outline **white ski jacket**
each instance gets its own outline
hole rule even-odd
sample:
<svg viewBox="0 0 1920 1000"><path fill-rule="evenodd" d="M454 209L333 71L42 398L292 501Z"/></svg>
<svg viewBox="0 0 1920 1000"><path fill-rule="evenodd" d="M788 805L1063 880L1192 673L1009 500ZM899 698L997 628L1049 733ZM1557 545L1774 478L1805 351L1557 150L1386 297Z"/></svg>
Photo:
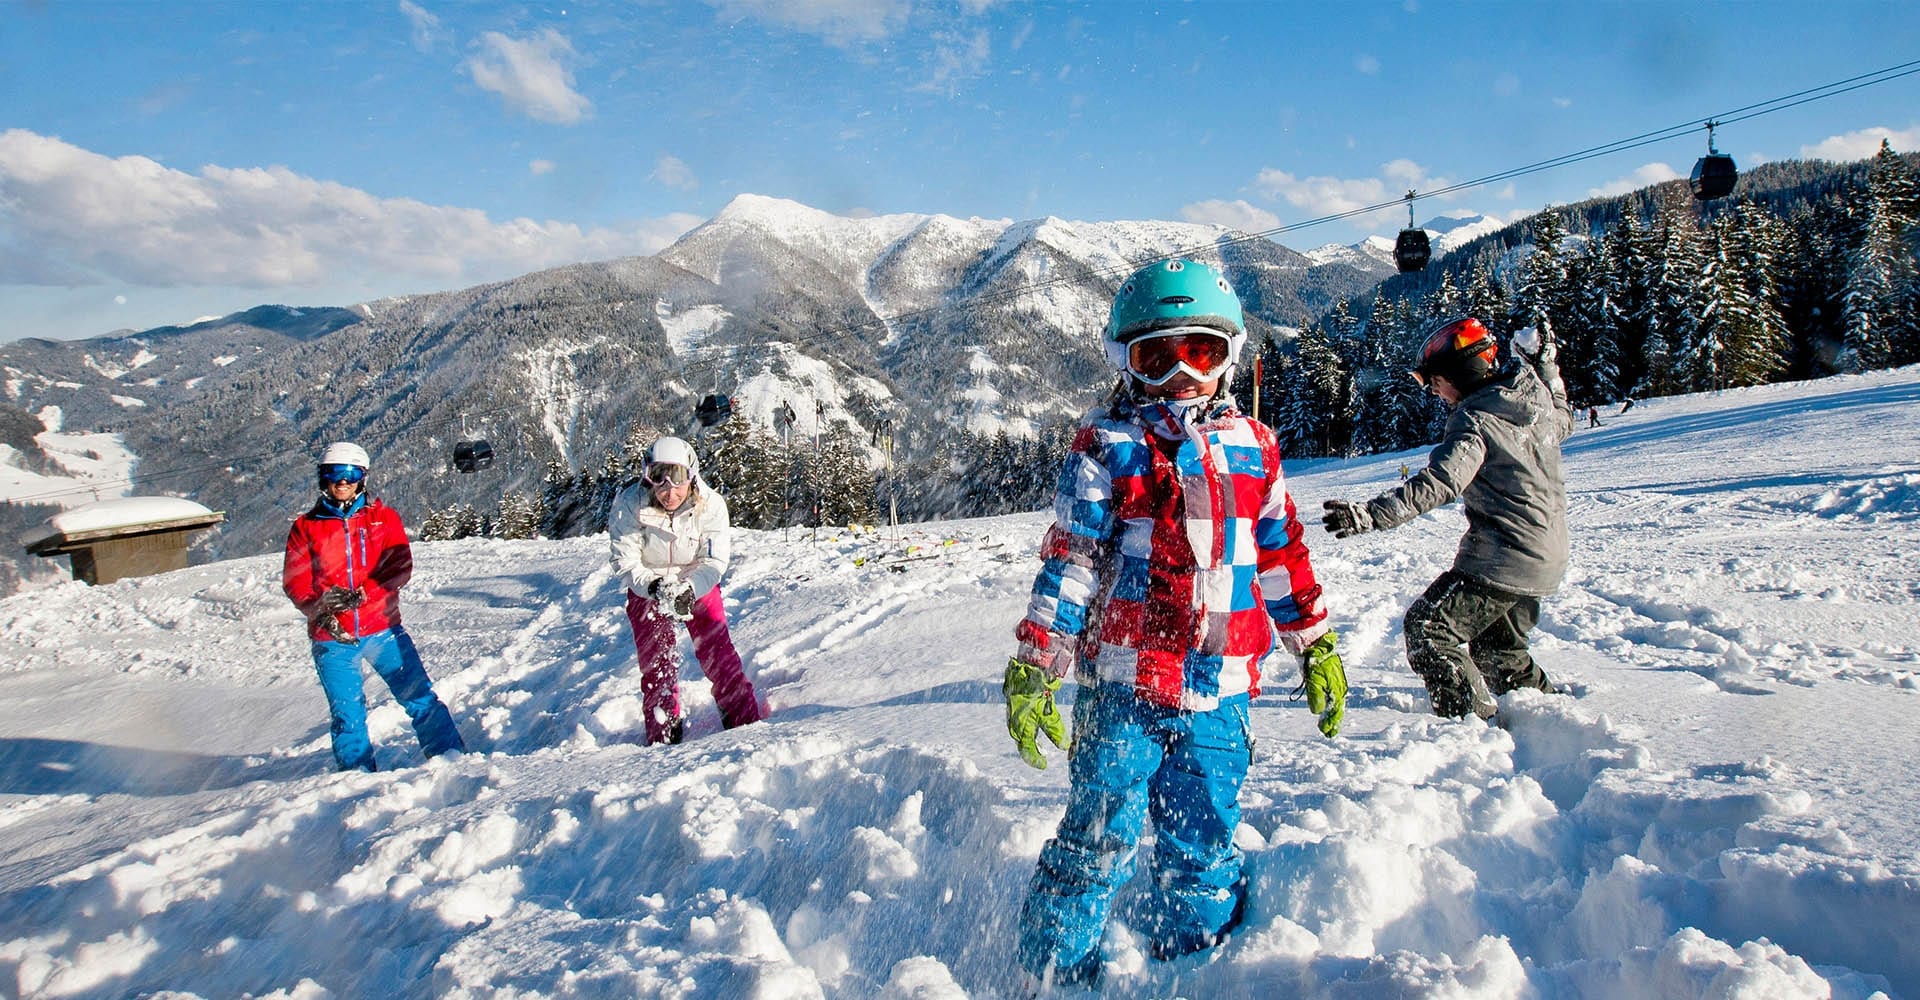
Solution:
<svg viewBox="0 0 1920 1000"><path fill-rule="evenodd" d="M612 566L630 592L644 598L653 582L665 578L691 582L696 600L718 585L730 562L730 514L724 498L696 477L693 493L679 511L670 513L654 504L651 489L643 482L633 483L617 493L608 516Z"/></svg>

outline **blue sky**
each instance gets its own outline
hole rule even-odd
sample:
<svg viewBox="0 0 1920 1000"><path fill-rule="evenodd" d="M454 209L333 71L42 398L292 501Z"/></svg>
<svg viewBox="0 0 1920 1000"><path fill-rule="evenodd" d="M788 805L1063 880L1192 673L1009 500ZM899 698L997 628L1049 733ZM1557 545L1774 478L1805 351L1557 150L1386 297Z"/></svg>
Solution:
<svg viewBox="0 0 1920 1000"><path fill-rule="evenodd" d="M743 192L782 197L840 214L935 213L988 218L1187 219L1265 230L1506 170L1920 59L1920 3L1903 2L1355 3L1018 3L1001 0L646 0L534 5L438 2L223 3L0 0L0 337L72 337L193 320L267 302L315 306L460 287L569 262L654 252ZM1750 119L1720 131L1719 146L1741 161L1869 156L1884 134L1900 149L1920 148L1920 74ZM1419 218L1474 212L1507 218L1685 173L1706 145L1701 133L1419 203ZM1406 216L1399 208L1282 235L1298 249L1394 232Z"/></svg>

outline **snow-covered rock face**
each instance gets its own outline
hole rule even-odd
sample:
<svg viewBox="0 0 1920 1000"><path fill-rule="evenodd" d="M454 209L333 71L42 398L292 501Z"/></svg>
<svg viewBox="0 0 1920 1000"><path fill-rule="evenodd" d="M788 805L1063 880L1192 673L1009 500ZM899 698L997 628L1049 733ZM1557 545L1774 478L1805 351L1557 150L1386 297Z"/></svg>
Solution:
<svg viewBox="0 0 1920 1000"><path fill-rule="evenodd" d="M646 749L633 647L604 539L417 543L405 618L472 752L422 763L404 714L377 682L368 686L381 773L334 774L302 619L280 592L277 553L91 588L73 582L0 601L0 988L8 996L557 996L1002 997L1020 988L1007 946L1036 857L1062 815L1068 768L1028 770L1007 740L997 677L1031 588L1046 512L885 531L737 532L725 592L735 640L771 715L767 723L722 732L708 683L683 670L690 742ZM1919 602L1914 601L1915 468L1920 468L1920 369L1645 401L1566 445L1574 567L1534 633L1534 653L1565 694L1512 693L1499 726L1434 718L1401 653L1400 614L1451 560L1463 523L1457 510L1339 542L1312 525L1305 536L1337 624L1352 690L1343 734L1326 741L1288 690L1295 665L1274 657L1250 716L1257 749L1242 795L1247 919L1217 951L1168 964L1147 958L1147 865L1121 892L1107 946L1106 996L1724 997L1733 1000L1920 995L1920 961L1908 938L1920 904ZM1288 464L1289 487L1301 510L1394 487L1418 453Z"/></svg>

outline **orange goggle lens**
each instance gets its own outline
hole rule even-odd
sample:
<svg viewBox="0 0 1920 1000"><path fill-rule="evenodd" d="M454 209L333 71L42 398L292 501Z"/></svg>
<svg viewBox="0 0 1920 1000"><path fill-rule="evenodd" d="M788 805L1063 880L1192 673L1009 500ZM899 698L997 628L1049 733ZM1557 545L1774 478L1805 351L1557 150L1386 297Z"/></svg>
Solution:
<svg viewBox="0 0 1920 1000"><path fill-rule="evenodd" d="M1147 337L1133 341L1128 348L1129 369L1150 384L1158 385L1168 380L1184 368L1192 377L1203 380L1216 377L1227 367L1231 350L1226 338L1210 333L1189 333Z"/></svg>

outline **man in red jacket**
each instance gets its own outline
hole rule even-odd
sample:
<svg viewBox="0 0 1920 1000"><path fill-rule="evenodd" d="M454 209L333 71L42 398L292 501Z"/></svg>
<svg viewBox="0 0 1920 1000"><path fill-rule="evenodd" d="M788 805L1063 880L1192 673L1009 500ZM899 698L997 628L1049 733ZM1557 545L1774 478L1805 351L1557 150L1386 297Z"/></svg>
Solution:
<svg viewBox="0 0 1920 1000"><path fill-rule="evenodd" d="M293 523L284 553L283 590L309 621L314 661L330 710L333 755L339 770L377 770L366 724L366 708L360 663L363 659L379 674L409 716L425 757L466 749L447 708L435 694L414 644L400 622L399 593L413 571L410 545L399 514L366 493L367 452L356 444L341 442L326 447L317 466L321 496L312 508Z"/></svg>

